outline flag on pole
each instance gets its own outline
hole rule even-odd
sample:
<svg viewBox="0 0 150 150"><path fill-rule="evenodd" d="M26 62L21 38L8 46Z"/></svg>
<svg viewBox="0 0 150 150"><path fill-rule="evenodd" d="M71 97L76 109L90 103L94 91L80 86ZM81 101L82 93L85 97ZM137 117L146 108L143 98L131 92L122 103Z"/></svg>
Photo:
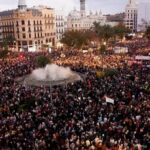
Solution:
<svg viewBox="0 0 150 150"><path fill-rule="evenodd" d="M114 99L108 98L110 97L105 96L107 104L108 103L114 104Z"/></svg>

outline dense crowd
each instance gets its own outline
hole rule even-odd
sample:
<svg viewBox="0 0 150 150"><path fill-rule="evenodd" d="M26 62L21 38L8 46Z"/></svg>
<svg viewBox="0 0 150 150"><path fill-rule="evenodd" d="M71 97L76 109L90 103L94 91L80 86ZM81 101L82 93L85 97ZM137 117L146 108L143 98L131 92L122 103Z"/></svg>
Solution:
<svg viewBox="0 0 150 150"><path fill-rule="evenodd" d="M143 150L141 149L148 150L150 147L150 95L150 70L145 66L127 66L127 62L128 56L107 55L102 58L99 56L95 58L95 55L91 54L82 54L72 53L67 52L65 58L58 57L58 54L53 54L54 62L61 65L68 65L74 70L86 75L84 80L62 86L46 87L34 87L18 84L15 80L16 77L23 76L30 73L35 67L33 59L36 54L25 54L23 58L4 60L6 61L0 61L0 149L22 150L26 149L31 150L36 149L47 150L45 149L54 150L104 150L108 149L113 150ZM96 72L102 64L106 68L114 68L117 70L117 74L108 77L99 78L96 74ZM106 96L114 99L114 104L108 103L106 101Z"/></svg>
<svg viewBox="0 0 150 150"><path fill-rule="evenodd" d="M142 38L135 38L135 39L128 41L122 42L115 45L120 46L127 47L128 48L130 53L135 54L136 53L137 54L141 54L141 52L143 56L143 54L146 55L150 52L150 44L149 40Z"/></svg>

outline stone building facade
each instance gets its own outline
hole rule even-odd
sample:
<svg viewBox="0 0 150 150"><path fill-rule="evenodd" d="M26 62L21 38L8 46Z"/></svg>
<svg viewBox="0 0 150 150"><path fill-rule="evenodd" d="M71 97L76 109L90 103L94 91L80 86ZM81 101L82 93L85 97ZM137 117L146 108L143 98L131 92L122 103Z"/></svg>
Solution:
<svg viewBox="0 0 150 150"><path fill-rule="evenodd" d="M129 0L125 10L125 18L124 22L126 27L130 29L132 32L136 32L137 30L137 13L138 15L137 10L137 6L138 8L136 1L137 0Z"/></svg>
<svg viewBox="0 0 150 150"><path fill-rule="evenodd" d="M28 9L25 4L19 1L18 8L19 9L13 10L0 12L0 17L1 23L0 21L0 26L2 30L2 35L4 39L6 39L11 36L14 40L15 48L18 50L27 50L35 48L36 50L41 49L42 49L43 45L44 47L49 46L54 46L55 44L55 36L56 32L55 19L55 14L54 9L41 6Z"/></svg>
<svg viewBox="0 0 150 150"><path fill-rule="evenodd" d="M64 34L65 30L65 18L62 11L55 11L55 15L56 25L56 43L58 43L58 45L61 39L63 34Z"/></svg>
<svg viewBox="0 0 150 150"><path fill-rule="evenodd" d="M67 30L85 30L90 29L93 25L94 22L100 22L102 25L106 23L106 17L103 15L102 15L101 11L99 12L92 13L91 11L87 16L86 11L86 5L85 7L86 3L85 0L80 0L80 11L79 11L75 9L69 13L67 20Z"/></svg>

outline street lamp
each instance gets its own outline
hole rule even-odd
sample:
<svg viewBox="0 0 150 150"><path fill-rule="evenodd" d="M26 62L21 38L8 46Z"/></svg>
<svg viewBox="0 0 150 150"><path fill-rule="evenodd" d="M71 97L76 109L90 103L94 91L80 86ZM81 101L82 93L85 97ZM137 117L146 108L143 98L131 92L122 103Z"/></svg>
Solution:
<svg viewBox="0 0 150 150"><path fill-rule="evenodd" d="M13 48L15 51L16 45L16 41L14 39L13 44Z"/></svg>

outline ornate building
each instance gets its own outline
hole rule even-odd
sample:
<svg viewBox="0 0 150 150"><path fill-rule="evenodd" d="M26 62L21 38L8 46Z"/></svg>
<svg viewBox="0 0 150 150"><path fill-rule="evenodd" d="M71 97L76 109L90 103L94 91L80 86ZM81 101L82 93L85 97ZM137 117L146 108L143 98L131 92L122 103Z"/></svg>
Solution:
<svg viewBox="0 0 150 150"><path fill-rule="evenodd" d="M137 7L136 0L129 0L125 10L125 26L130 29L131 29L132 32L136 32L137 30Z"/></svg>
<svg viewBox="0 0 150 150"><path fill-rule="evenodd" d="M46 45L55 45L55 34L56 30L55 21L55 17L54 10L51 8L44 7L40 6L41 7L27 8L25 1L26 0L19 0L18 7L18 9L14 10L0 12L0 17L1 23L0 21L0 26L2 29L2 35L4 39L5 39L11 36L14 40L16 49L19 50L29 50L34 48L37 50Z"/></svg>
<svg viewBox="0 0 150 150"><path fill-rule="evenodd" d="M90 14L86 15L85 2L85 0L80 0L80 11L79 11L75 9L69 13L67 20L67 30L84 30L88 29L92 27L94 22L100 22L101 24L105 24L106 22L106 17L102 15L102 13L101 12L97 13L99 12L94 13L90 12Z"/></svg>

